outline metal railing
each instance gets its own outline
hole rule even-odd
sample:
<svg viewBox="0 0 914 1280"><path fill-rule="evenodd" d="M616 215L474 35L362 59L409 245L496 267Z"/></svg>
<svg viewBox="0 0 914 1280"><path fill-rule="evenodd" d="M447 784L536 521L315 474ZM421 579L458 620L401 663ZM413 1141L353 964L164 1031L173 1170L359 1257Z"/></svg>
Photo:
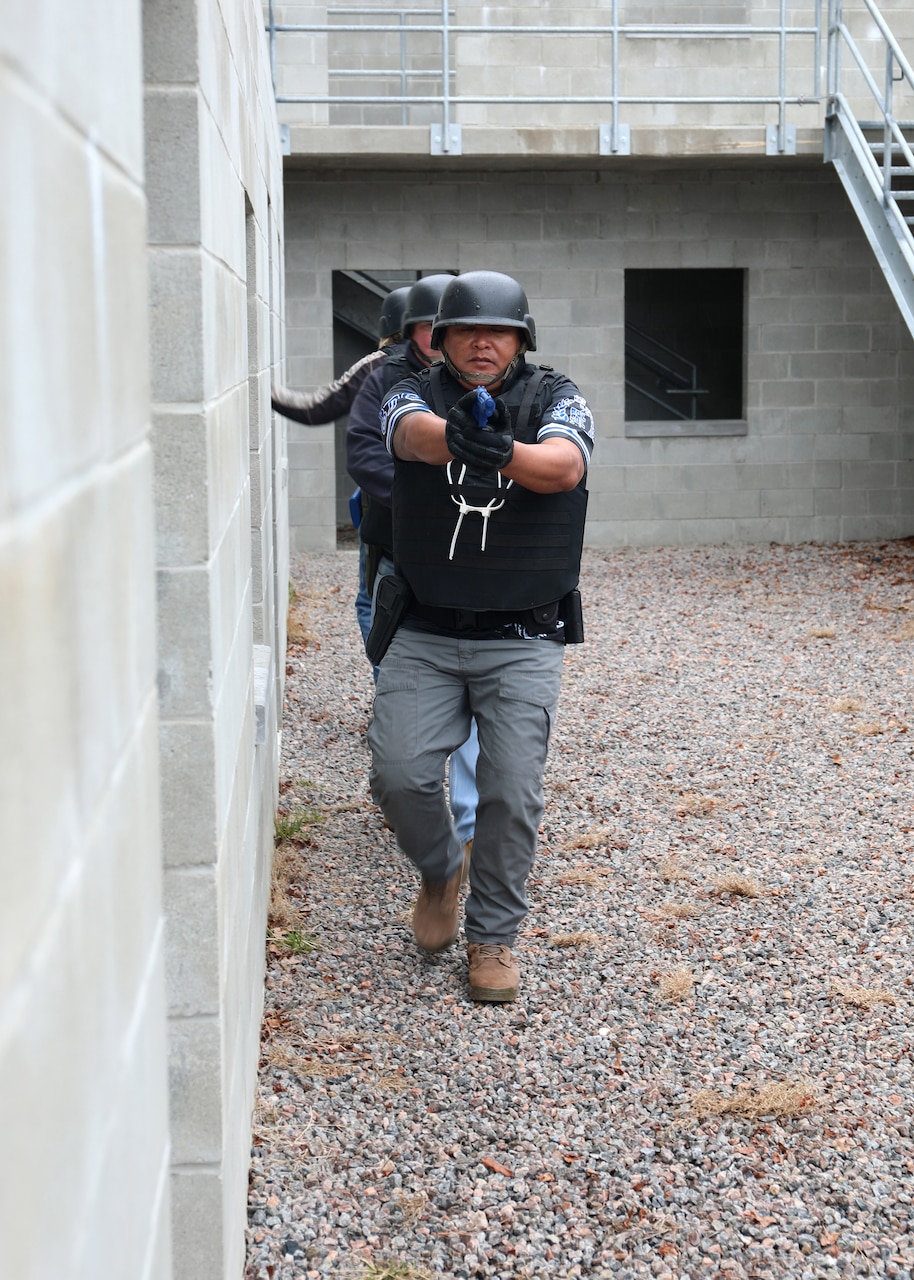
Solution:
<svg viewBox="0 0 914 1280"><path fill-rule="evenodd" d="M868 45L878 48L873 60L881 65L881 74L872 70L846 22L842 0L829 0L827 98L824 156L837 171L910 332L914 335L914 236L911 229L912 215L906 216L900 205L914 206L914 120L898 118L895 105L903 91L910 111L914 89L914 72L874 0L860 0L873 23L867 34ZM865 118L875 106L877 119ZM850 66L843 64L845 55L850 54Z"/></svg>
<svg viewBox="0 0 914 1280"><path fill-rule="evenodd" d="M269 2L267 28L276 91L277 37L291 35L392 34L400 38L400 66L396 69L327 68L329 77L342 82L351 77L383 76L399 78L399 92L380 94L323 93L275 95L278 104L401 106L403 123L409 108L424 104L439 108L441 152L459 152L460 126L453 117L462 105L509 106L528 105L597 106L606 108L610 122L600 125L600 154L626 154L629 149L629 129L620 116L627 105L749 105L777 107L777 124L767 127L767 152L784 154L795 150L796 128L787 124L787 107L814 104L821 100L821 0L810 0L811 18L809 25L794 25L787 21L787 0L779 0L779 22L769 25L730 24L632 24L619 21L620 0L612 0L604 24L583 26L542 23L518 25L476 25L454 24L447 0L441 0L440 9L395 10L341 9L338 14L394 13L396 22L333 22L302 24L277 23L272 0ZM520 36L529 35L608 41L607 73L609 84L606 94L566 95L510 95L455 93L452 86L455 75L452 40L459 35ZM655 39L744 40L748 38L777 40L777 86L770 94L626 94L620 91L620 51L624 41ZM788 44L800 39L812 42L809 57L801 61L810 74L808 93L788 94ZM420 33L435 35L439 41L439 59L433 68L414 68L409 65L407 38ZM413 79L436 79L438 92L411 92ZM591 48L585 66L599 65Z"/></svg>
<svg viewBox="0 0 914 1280"><path fill-rule="evenodd" d="M914 121L898 119L893 112L898 84L905 84L910 94L914 94L914 72L878 7L872 0L862 0L884 44L882 82L877 81L845 21L843 0L829 0L828 76L827 81L828 115L842 114L852 130L856 125L862 147L861 156L867 156L880 174L883 198L887 207L906 228L910 223L898 206L898 197L914 199L914 191L900 192L892 185L896 175L908 177L910 186L914 186L914 155L908 137L914 129ZM879 113L875 121L858 119L842 86L844 69L842 55L845 51L849 53L863 83L869 91L871 103ZM866 139L865 132L881 132L881 141Z"/></svg>
<svg viewBox="0 0 914 1280"><path fill-rule="evenodd" d="M698 405L699 397L709 394L709 390L698 385L698 365L645 331L631 324L625 326L626 388L664 411L671 417L683 420L697 420L699 416ZM684 409L681 405L670 400L671 396L688 397L688 407ZM635 368L642 371L642 378L635 377Z"/></svg>

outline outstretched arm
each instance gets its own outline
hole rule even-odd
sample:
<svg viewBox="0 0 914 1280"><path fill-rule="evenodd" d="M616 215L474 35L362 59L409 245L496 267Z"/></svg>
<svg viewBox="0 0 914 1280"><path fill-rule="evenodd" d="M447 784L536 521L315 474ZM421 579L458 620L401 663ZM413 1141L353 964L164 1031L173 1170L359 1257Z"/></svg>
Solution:
<svg viewBox="0 0 914 1280"><path fill-rule="evenodd" d="M298 391L282 386L272 386L271 391L271 401L273 409L292 420L307 425L324 425L344 416L349 412L355 398L368 375L383 362L385 356L383 351L378 350L370 353L357 362L331 383L312 391Z"/></svg>
<svg viewBox="0 0 914 1280"><path fill-rule="evenodd" d="M515 442L512 460L501 470L501 474L533 492L550 493L574 489L583 477L585 466L581 450L569 439L551 437L532 445ZM393 437L393 451L401 460L423 462L431 465L443 465L453 459L445 441L445 420L430 412L417 411L399 417Z"/></svg>

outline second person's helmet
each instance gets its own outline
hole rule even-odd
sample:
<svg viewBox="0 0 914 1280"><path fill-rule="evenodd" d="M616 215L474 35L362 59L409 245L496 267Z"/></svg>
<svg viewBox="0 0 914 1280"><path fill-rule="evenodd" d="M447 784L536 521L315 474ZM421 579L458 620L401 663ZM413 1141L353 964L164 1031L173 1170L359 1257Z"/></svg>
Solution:
<svg viewBox="0 0 914 1280"><path fill-rule="evenodd" d="M388 339L403 332L403 318L407 300L410 290L410 286L403 286L393 290L387 294L383 301L378 326L378 335L380 340Z"/></svg>
<svg viewBox="0 0 914 1280"><path fill-rule="evenodd" d="M440 350L440 342L444 329L452 325L490 325L516 328L524 333L527 350L536 351L535 323L528 309L528 302L525 292L512 277L498 272L481 270L450 278L441 296L431 335L431 347Z"/></svg>
<svg viewBox="0 0 914 1280"><path fill-rule="evenodd" d="M411 326L417 323L434 321L440 300L445 288L456 278L448 274L436 274L420 278L409 290L403 320L403 332L408 335Z"/></svg>

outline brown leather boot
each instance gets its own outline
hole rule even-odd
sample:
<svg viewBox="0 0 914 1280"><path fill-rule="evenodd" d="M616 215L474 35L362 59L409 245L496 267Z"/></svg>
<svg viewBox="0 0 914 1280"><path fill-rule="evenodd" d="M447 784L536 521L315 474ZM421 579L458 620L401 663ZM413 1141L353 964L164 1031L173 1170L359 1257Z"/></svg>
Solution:
<svg viewBox="0 0 914 1280"><path fill-rule="evenodd" d="M461 870L447 882L433 883L423 877L418 898L413 912L413 929L416 942L421 948L431 953L436 953L448 947L456 940L459 930L459 896L461 881Z"/></svg>
<svg viewBox="0 0 914 1280"><path fill-rule="evenodd" d="M520 979L519 967L509 947L505 945L469 942L467 946L469 969L469 993L472 1000L487 1002L506 1002L516 1000Z"/></svg>

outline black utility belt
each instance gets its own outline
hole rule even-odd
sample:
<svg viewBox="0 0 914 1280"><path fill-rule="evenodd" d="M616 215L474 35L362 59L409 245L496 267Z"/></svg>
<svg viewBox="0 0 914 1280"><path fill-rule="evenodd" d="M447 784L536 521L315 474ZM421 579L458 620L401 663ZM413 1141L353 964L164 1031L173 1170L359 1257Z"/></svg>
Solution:
<svg viewBox="0 0 914 1280"><path fill-rule="evenodd" d="M406 580L393 573L377 579L373 603L373 618L366 644L366 653L376 667L385 655L399 626L432 627L443 633L468 639L497 637L506 630L521 627L525 633L567 644L578 644L584 641L583 617L579 590L575 589L558 601L521 611L477 611L429 606L415 600Z"/></svg>
<svg viewBox="0 0 914 1280"><path fill-rule="evenodd" d="M516 611L477 611L429 606L413 601L406 612L406 619L413 618L452 633L489 633L516 626L523 628L529 634L549 634L559 631L560 605L558 601L526 610Z"/></svg>

